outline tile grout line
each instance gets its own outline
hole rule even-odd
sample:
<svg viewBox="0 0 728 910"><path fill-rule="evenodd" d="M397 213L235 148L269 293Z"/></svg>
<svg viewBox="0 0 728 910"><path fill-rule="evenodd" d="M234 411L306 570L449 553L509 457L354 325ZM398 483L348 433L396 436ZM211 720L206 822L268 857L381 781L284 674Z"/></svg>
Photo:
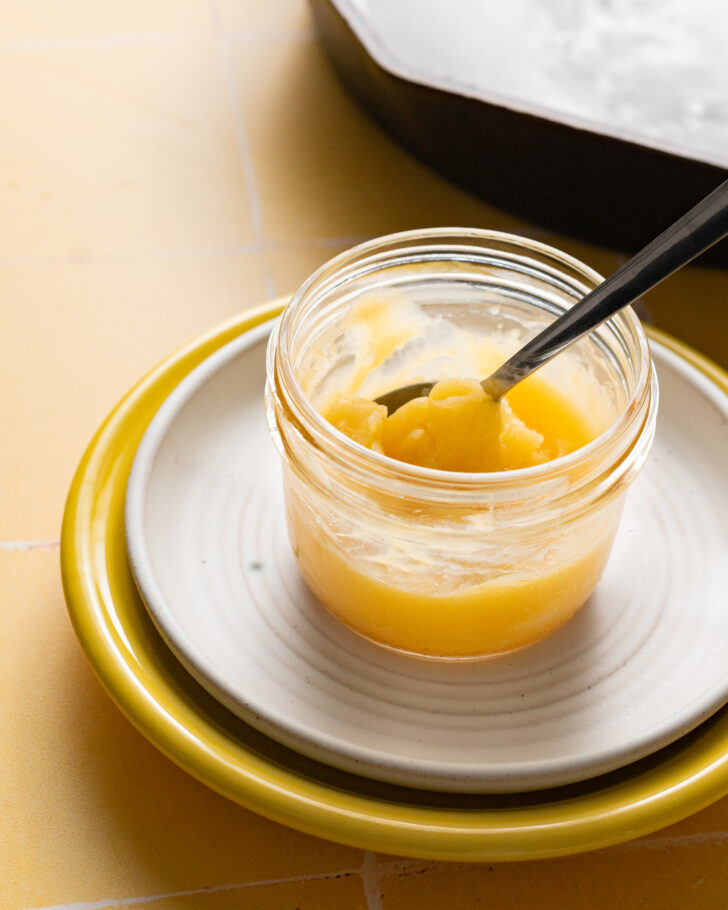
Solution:
<svg viewBox="0 0 728 910"><path fill-rule="evenodd" d="M160 249L136 252L58 256L40 256L5 259L0 259L0 268L20 268L30 266L79 265L113 262L126 262L173 259L186 259L200 257L217 257L256 253L261 248L259 243L248 243L225 247L216 248Z"/></svg>
<svg viewBox="0 0 728 910"><path fill-rule="evenodd" d="M642 849L649 850L667 850L677 847L686 847L699 846L703 844L717 844L728 841L728 831L718 831L714 832L705 832L661 838L659 837L649 839L629 841L606 848L604 850L622 853L627 852L636 852Z"/></svg>
<svg viewBox="0 0 728 910"><path fill-rule="evenodd" d="M226 42L222 32L219 14L214 0L208 0L208 6L213 23L223 75L233 118L234 128L244 177L248 191L253 231L257 245L263 242L263 231L262 208L256 180L252 157L243 120L240 94L234 76L230 54L230 45Z"/></svg>
<svg viewBox="0 0 728 910"><path fill-rule="evenodd" d="M386 862L381 862L376 865L378 877L381 878L382 875L395 873L412 874L423 872L436 867L438 861L403 857L399 859L395 858L394 860Z"/></svg>
<svg viewBox="0 0 728 910"><path fill-rule="evenodd" d="M383 910L381 888L381 875L396 872L414 874L436 868L437 862L404 858L378 864L374 853L367 851L362 865L358 868L262 880L127 898L49 905L26 909L31 910L102 910L108 908L138 905L175 897L202 895L273 885L310 881L322 881L359 875L363 881L368 910ZM728 839L728 832L721 831L642 841L634 841L604 849L608 851L621 852L636 851L640 849L668 849L679 846L698 846L704 843L718 843Z"/></svg>
<svg viewBox="0 0 728 910"><path fill-rule="evenodd" d="M667 837L656 837L648 839L627 841L597 850L586 851L582 853L568 854L561 858L600 853L637 853L643 850L657 851L668 850L678 847L695 847L708 844L720 844L728 840L728 831L713 831ZM381 879L383 875L399 873L405 876L436 869L441 864L437 861L408 858L396 859L377 864L377 878ZM367 863L365 860L362 870L362 877L366 877ZM510 865L505 860L496 865ZM379 910L379 905L374 906Z"/></svg>
<svg viewBox="0 0 728 910"><path fill-rule="evenodd" d="M383 910L382 898L382 894L379 871L374 853L370 851L366 851L364 861L360 870L360 874L362 879L368 910Z"/></svg>
<svg viewBox="0 0 728 910"><path fill-rule="evenodd" d="M255 242L262 247L264 240L262 205L252 154L242 113L242 99L235 77L232 63L230 42L223 33L221 18L215 0L208 0L208 8L216 39L218 53L233 119L234 130L248 196L248 202ZM275 289L269 267L263 260L262 265L266 293L271 297L275 296Z"/></svg>
<svg viewBox="0 0 728 910"><path fill-rule="evenodd" d="M55 38L19 39L0 43L0 54L46 53L56 51L79 50L103 50L111 48L133 46L160 46L181 43L193 39L200 40L200 34L196 31L181 30L177 32L119 33L115 34L100 34L85 36L72 36ZM306 41L315 40L316 35L313 28L303 26L299 27L283 28L260 27L247 30L234 30L224 34L219 18L216 23L218 32L235 44L261 44L288 41Z"/></svg>
<svg viewBox="0 0 728 910"><path fill-rule="evenodd" d="M228 31L223 33L226 40L234 44L257 43L271 43L287 41L300 41L305 42L317 40L317 35L314 27L296 26L288 28L284 27L277 28L273 27L266 27L257 29Z"/></svg>
<svg viewBox="0 0 728 910"><path fill-rule="evenodd" d="M316 248L333 249L355 245L371 238L370 235L350 235L348 236L311 238L303 241L285 241L265 240L219 248L161 249L144 252L136 252L77 256L39 257L31 257L15 259L0 259L0 268L20 268L30 266L46 266L76 264L80 265L113 262L143 261L173 259L184 259L200 257L220 257L271 251L299 250Z"/></svg>
<svg viewBox="0 0 728 910"><path fill-rule="evenodd" d="M103 50L111 48L137 45L160 46L173 44L188 40L195 32L161 33L151 32L144 34L124 33L108 35L72 36L61 38L31 39L20 39L9 42L0 42L0 54L45 53L56 51L77 50Z"/></svg>
<svg viewBox="0 0 728 910"><path fill-rule="evenodd" d="M60 540L36 541L21 540L17 541L0 541L0 552L27 552L35 549L50 550L60 547Z"/></svg>
<svg viewBox="0 0 728 910"><path fill-rule="evenodd" d="M268 267L263 263L264 274L264 278L266 289L266 293L269 299L275 299L282 295L278 294L277 286ZM297 289L292 287L287 293L294 294Z"/></svg>
<svg viewBox="0 0 728 910"><path fill-rule="evenodd" d="M26 910L102 910L106 908L123 907L155 902L164 899L197 895L202 896L218 893L274 885L311 881L317 881L355 876L360 874L361 868L331 872L313 873L301 875L216 886L162 893L137 897L110 899L86 902L78 902L30 908Z"/></svg>
<svg viewBox="0 0 728 910"><path fill-rule="evenodd" d="M207 7L210 20L215 35L218 36L224 33L222 18L216 0L207 0Z"/></svg>

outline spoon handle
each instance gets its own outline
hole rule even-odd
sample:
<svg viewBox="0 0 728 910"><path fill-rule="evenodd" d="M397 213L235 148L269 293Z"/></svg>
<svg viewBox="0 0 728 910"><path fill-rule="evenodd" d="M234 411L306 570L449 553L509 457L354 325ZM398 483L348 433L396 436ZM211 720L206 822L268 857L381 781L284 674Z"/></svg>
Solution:
<svg viewBox="0 0 728 910"><path fill-rule="evenodd" d="M481 384L493 398L498 398L526 376L547 362L567 346L599 325L610 316L653 287L728 233L728 180L721 185L668 228L601 284L531 340Z"/></svg>

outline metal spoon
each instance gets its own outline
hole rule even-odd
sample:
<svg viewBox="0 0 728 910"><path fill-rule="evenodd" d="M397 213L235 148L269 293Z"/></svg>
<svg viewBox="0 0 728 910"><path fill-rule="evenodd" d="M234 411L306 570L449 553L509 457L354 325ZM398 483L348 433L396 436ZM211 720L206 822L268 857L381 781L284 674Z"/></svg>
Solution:
<svg viewBox="0 0 728 910"><path fill-rule="evenodd" d="M687 263L700 253L728 234L728 181L726 181L667 229L608 278L543 330L516 353L495 372L480 383L495 401L518 383L567 347ZM394 390L378 397L375 401L386 406L390 414L413 398L428 395L435 382L421 382Z"/></svg>

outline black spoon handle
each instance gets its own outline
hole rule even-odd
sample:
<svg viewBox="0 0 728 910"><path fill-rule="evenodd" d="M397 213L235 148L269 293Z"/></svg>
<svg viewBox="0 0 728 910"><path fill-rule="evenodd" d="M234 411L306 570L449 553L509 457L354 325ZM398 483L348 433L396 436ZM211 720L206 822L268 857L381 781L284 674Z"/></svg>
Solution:
<svg viewBox="0 0 728 910"><path fill-rule="evenodd" d="M602 323L606 319L650 289L723 237L728 233L728 180L679 219L602 283L530 341L481 384L494 399L500 397L519 381L551 359L567 346Z"/></svg>

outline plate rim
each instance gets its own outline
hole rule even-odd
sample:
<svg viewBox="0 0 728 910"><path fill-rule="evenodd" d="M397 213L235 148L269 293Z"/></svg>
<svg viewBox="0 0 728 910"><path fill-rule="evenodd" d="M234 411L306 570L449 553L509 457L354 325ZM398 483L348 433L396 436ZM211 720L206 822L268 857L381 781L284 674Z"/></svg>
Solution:
<svg viewBox="0 0 728 910"><path fill-rule="evenodd" d="M123 506L128 469L141 436L162 402L185 375L228 341L278 315L287 298L279 298L241 314L201 335L164 360L133 386L104 421L84 453L70 488L63 517L60 558L63 586L71 621L80 643L103 687L135 727L168 757L206 785L243 806L296 829L356 847L412 857L457 861L494 861L543 858L574 853L620 843L682 819L728 793L728 713L696 743L692 743L667 762L610 787L570 799L508 809L468 809L415 805L363 795L312 779L258 755L187 707L163 677L153 675L123 650L123 630L116 627L110 612L108 583L96 573L119 499ZM689 362L727 393L728 373L695 350L659 330L649 328L648 335ZM111 569L115 573L124 568L120 559Z"/></svg>
<svg viewBox="0 0 728 910"><path fill-rule="evenodd" d="M349 772L383 782L435 791L479 794L520 793L582 782L624 767L658 751L696 728L725 704L726 690L711 689L696 701L693 697L691 712L673 716L670 723L587 752L563 753L542 762L533 758L510 763L498 762L463 763L455 759L419 761L416 757L361 745L355 739L320 732L312 725L285 714L261 698L250 699L200 650L185 624L180 622L158 581L151 553L145 518L149 485L158 457L182 413L208 383L226 371L267 338L272 327L267 321L227 342L187 374L168 395L145 430L134 457L126 489L125 516L127 551L134 579L152 621L174 655L199 684L237 716L271 738L311 758ZM701 394L706 394L685 360L661 349L662 359L674 360L677 373Z"/></svg>

